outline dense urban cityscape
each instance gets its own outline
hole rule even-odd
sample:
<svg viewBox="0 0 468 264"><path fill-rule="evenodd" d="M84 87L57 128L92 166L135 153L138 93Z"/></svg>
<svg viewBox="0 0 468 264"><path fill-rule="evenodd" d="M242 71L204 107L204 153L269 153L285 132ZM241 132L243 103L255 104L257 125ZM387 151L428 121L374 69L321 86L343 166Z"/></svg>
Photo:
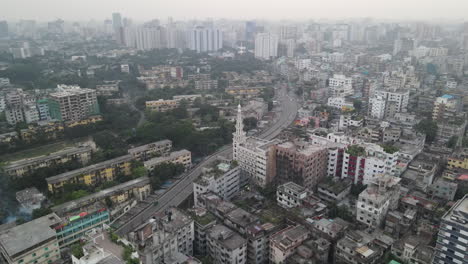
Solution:
<svg viewBox="0 0 468 264"><path fill-rule="evenodd" d="M468 264L468 22L442 22L369 18L289 20L242 19L176 19L168 16L140 22L112 8L105 19L83 22L52 18L48 21L24 19L0 21L0 263L15 264L43 263L104 264L225 264L316 264L325 263L348 264Z"/></svg>

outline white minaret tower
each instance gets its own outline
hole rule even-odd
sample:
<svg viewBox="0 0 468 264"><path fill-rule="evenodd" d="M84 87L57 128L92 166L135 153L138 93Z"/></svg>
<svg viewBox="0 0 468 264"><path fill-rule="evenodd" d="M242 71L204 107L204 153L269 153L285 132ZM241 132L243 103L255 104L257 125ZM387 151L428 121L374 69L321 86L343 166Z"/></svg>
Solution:
<svg viewBox="0 0 468 264"><path fill-rule="evenodd" d="M246 139L246 134L244 130L243 129L243 120L241 108L241 107L240 103L238 106L238 110L236 122L236 130L233 134L233 159L236 160L238 159L238 149L240 145L241 144L245 143Z"/></svg>

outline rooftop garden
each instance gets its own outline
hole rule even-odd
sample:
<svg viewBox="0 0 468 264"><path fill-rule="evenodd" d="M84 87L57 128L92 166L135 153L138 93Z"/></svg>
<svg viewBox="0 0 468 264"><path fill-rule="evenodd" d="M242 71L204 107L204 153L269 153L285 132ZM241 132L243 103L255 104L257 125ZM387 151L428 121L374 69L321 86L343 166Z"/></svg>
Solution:
<svg viewBox="0 0 468 264"><path fill-rule="evenodd" d="M351 145L346 149L346 153L352 156L364 156L366 153L364 148L358 145Z"/></svg>
<svg viewBox="0 0 468 264"><path fill-rule="evenodd" d="M390 154L394 154L394 153L399 151L399 148L393 145L388 144L385 144L381 145L381 146L386 153Z"/></svg>
<svg viewBox="0 0 468 264"><path fill-rule="evenodd" d="M196 222L203 226L208 224L217 219L215 217L212 213L207 212L202 216L198 216L194 214L191 214L193 218L195 221Z"/></svg>

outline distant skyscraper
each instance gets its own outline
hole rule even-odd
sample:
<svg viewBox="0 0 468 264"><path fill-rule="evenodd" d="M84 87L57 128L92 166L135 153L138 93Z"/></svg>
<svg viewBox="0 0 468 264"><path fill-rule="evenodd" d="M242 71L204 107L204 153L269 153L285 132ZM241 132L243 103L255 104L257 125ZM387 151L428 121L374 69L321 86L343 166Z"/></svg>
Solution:
<svg viewBox="0 0 468 264"><path fill-rule="evenodd" d="M256 34L258 35L255 38L255 57L258 58L265 59L269 59L277 57L278 51L278 36L273 34L267 33Z"/></svg>
<svg viewBox="0 0 468 264"><path fill-rule="evenodd" d="M248 41L254 40L255 35L256 31L256 22L254 21L247 21L245 27L245 39Z"/></svg>
<svg viewBox="0 0 468 264"><path fill-rule="evenodd" d="M8 25L7 21L0 21L0 38L8 37L9 32Z"/></svg>
<svg viewBox="0 0 468 264"><path fill-rule="evenodd" d="M223 48L223 33L221 30L213 28L197 27L190 31L190 49L199 52L197 53L204 52L216 51Z"/></svg>
<svg viewBox="0 0 468 264"><path fill-rule="evenodd" d="M124 44L123 33L123 27L122 18L120 13L113 13L112 16L112 18L114 33L115 40L120 44Z"/></svg>
<svg viewBox="0 0 468 264"><path fill-rule="evenodd" d="M296 26L282 26L280 29L280 40L285 41L283 40L292 39L296 39L297 37L298 30Z"/></svg>

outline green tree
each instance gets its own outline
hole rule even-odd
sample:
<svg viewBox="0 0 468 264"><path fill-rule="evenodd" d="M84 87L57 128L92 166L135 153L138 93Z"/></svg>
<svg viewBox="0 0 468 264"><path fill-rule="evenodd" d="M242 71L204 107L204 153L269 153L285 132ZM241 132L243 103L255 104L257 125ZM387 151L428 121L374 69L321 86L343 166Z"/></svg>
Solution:
<svg viewBox="0 0 468 264"><path fill-rule="evenodd" d="M76 243L72 245L71 244L70 250L72 255L79 259L84 256L83 247L80 243Z"/></svg>
<svg viewBox="0 0 468 264"><path fill-rule="evenodd" d="M449 148L453 148L456 147L458 141L458 137L456 136L452 136L447 143L447 147Z"/></svg>
<svg viewBox="0 0 468 264"><path fill-rule="evenodd" d="M33 210L32 215L32 219L36 219L38 218L46 215L52 213L52 210L50 208L46 208L43 207L36 209Z"/></svg>
<svg viewBox="0 0 468 264"><path fill-rule="evenodd" d="M243 119L244 129L246 131L248 131L252 129L255 129L257 126L258 121L257 118L253 117L248 117Z"/></svg>
<svg viewBox="0 0 468 264"><path fill-rule="evenodd" d="M360 112L362 108L362 102L361 100L357 100L357 99L353 101L353 106L356 110L356 111Z"/></svg>
<svg viewBox="0 0 468 264"><path fill-rule="evenodd" d="M424 133L426 136L426 141L429 142L433 142L437 134L437 131L438 127L436 122L432 120L428 119L423 119L414 127L417 132Z"/></svg>

